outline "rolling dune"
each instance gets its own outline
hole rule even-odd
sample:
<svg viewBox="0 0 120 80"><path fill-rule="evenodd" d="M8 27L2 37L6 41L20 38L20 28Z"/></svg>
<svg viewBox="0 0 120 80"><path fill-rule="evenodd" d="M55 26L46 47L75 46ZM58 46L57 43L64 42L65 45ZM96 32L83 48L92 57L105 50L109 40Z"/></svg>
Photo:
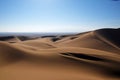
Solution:
<svg viewBox="0 0 120 80"><path fill-rule="evenodd" d="M87 32L80 34L71 35L65 36L59 36L35 38L34 39L22 37L22 38L18 37L14 37L6 38L7 37L0 38L0 80L120 80L120 48L120 41L119 37L120 33L119 29L101 29L99 30L98 30Z"/></svg>

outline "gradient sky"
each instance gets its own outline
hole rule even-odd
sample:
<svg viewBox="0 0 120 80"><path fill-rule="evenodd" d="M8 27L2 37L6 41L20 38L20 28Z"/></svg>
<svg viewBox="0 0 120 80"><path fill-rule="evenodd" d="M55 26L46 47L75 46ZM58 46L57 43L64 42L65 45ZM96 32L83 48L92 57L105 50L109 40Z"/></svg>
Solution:
<svg viewBox="0 0 120 80"><path fill-rule="evenodd" d="M82 32L96 29L103 28L120 28L120 1L106 0L0 0L0 32Z"/></svg>

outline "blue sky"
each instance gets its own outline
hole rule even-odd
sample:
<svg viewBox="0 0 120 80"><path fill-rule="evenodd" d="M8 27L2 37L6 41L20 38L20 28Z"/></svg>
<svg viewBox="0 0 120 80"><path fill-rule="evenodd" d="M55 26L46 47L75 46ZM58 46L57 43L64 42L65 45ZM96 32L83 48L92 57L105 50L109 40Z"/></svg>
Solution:
<svg viewBox="0 0 120 80"><path fill-rule="evenodd" d="M106 0L0 0L0 32L82 32L96 29L103 28L119 28L120 26L120 1Z"/></svg>

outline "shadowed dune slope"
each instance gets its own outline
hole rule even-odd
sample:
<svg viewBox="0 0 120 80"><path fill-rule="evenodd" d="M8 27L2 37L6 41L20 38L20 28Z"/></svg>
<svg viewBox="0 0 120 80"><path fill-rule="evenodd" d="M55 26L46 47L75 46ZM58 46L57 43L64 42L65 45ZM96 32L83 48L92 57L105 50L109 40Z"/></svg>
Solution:
<svg viewBox="0 0 120 80"><path fill-rule="evenodd" d="M45 49L56 48L54 46L48 43L41 42L38 40L31 40L29 41L25 41L20 44L28 45L33 47L37 47L41 49L44 48Z"/></svg>
<svg viewBox="0 0 120 80"><path fill-rule="evenodd" d="M0 41L0 65L5 64L3 63L7 63L13 61L13 62L22 58L24 53L25 52L14 47L10 44L6 42Z"/></svg>
<svg viewBox="0 0 120 80"><path fill-rule="evenodd" d="M119 38L120 34L120 29L99 29L101 30L96 30L95 33L99 38L112 46L116 47L120 49L120 36Z"/></svg>

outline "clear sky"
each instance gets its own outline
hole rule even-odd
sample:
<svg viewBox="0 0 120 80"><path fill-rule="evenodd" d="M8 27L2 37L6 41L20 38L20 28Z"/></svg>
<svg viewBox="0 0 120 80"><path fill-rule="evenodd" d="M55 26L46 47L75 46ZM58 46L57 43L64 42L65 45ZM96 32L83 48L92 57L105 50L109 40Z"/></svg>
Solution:
<svg viewBox="0 0 120 80"><path fill-rule="evenodd" d="M96 29L103 28L120 28L120 1L108 0L0 0L0 32L82 32Z"/></svg>

